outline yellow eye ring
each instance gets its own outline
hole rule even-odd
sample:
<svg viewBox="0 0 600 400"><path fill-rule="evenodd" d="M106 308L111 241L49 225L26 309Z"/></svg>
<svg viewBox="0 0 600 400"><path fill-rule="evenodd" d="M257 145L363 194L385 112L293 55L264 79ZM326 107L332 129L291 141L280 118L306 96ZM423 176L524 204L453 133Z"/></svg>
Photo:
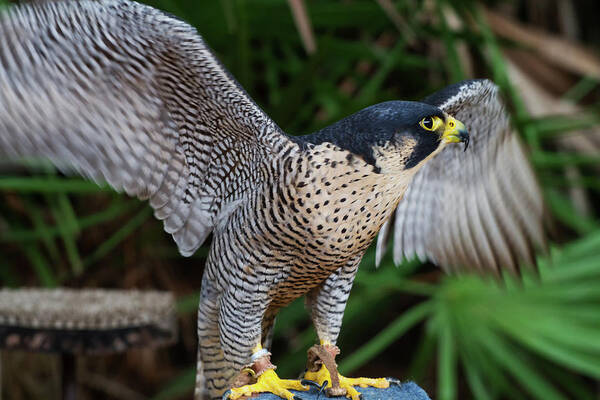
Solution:
<svg viewBox="0 0 600 400"><path fill-rule="evenodd" d="M430 131L434 131L442 124L442 120L438 117L436 116L432 116L430 117L426 117L422 119L419 123L420 126L424 129Z"/></svg>

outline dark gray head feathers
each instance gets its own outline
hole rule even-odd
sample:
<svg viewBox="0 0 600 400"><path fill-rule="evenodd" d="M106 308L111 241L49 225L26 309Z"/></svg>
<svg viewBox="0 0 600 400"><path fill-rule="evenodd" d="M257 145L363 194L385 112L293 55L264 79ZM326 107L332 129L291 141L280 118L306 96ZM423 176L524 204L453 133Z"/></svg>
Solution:
<svg viewBox="0 0 600 400"><path fill-rule="evenodd" d="M325 142L330 142L363 158L368 164L376 165L373 153L373 146L383 146L409 135L418 140L419 145L415 150L415 159L408 162L406 168L416 165L419 161L437 148L439 141L438 136L422 129L418 123L426 116L437 116L444 118L443 112L438 108L425 103L405 101L389 101L371 106L357 112L313 134L295 138L300 143L306 143L319 144Z"/></svg>

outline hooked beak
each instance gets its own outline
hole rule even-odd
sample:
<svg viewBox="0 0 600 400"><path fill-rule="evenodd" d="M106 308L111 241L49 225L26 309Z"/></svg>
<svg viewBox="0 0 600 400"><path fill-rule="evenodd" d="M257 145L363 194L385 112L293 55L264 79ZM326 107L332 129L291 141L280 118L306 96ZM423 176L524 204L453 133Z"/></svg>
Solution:
<svg viewBox="0 0 600 400"><path fill-rule="evenodd" d="M442 139L447 143L458 143L460 142L465 144L464 151L468 148L469 142L469 135L463 123L450 116L447 116L445 129L442 135Z"/></svg>

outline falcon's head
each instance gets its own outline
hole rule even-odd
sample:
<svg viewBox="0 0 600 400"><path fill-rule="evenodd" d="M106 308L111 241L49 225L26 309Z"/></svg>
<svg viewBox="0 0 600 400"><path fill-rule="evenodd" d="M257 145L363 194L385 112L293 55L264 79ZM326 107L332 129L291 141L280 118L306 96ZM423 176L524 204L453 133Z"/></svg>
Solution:
<svg viewBox="0 0 600 400"><path fill-rule="evenodd" d="M443 149L448 143L465 143L465 151L469 142L469 135L463 123L434 106L417 102L395 101L379 104L362 111L369 111L360 117L365 125L371 125L370 129L374 134L371 150L372 158L377 168L382 172L397 172L414 168Z"/></svg>
<svg viewBox="0 0 600 400"><path fill-rule="evenodd" d="M391 173L404 171L415 168L440 151L449 143L465 143L465 150L470 139L464 124L435 106L420 102L400 101L389 101L366 108L316 133L302 138L306 141L314 143L330 142L359 156L382 173Z"/></svg>

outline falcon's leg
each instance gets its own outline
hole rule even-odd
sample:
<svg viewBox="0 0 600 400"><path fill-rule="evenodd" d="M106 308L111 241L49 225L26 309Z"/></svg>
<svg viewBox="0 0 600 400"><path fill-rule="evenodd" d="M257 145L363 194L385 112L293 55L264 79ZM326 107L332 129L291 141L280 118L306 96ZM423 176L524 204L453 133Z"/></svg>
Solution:
<svg viewBox="0 0 600 400"><path fill-rule="evenodd" d="M368 378L347 378L338 374L335 358L339 351L335 344L340 331L343 314L353 282L361 257L356 257L327 278L321 285L310 292L307 296L307 305L311 312L313 322L320 340L320 345L314 346L309 351L309 361L304 378L315 382L321 386L327 381L328 394L335 396L345 395L354 400L359 400L360 394L353 386L387 388L389 384L387 380L383 378L372 379Z"/></svg>
<svg viewBox="0 0 600 400"><path fill-rule="evenodd" d="M219 311L219 301L220 297L219 292L205 274L202 285L198 315L198 356L195 394L194 398L197 400L214 399L220 399L222 395L230 386L234 376L238 371L230 366L226 360L221 346L218 323Z"/></svg>
<svg viewBox="0 0 600 400"><path fill-rule="evenodd" d="M312 290L306 296L306 303L307 307L310 311L313 323L320 341L335 344L340 331L343 315L346 305L361 258L362 257L356 257L330 275L323 283Z"/></svg>
<svg viewBox="0 0 600 400"><path fill-rule="evenodd" d="M263 318L266 311L267 301L257 298L242 301L238 300L239 293L226 293L221 299L219 318L220 341L224 352L225 358L236 371L240 372L235 379L228 398L235 400L243 396L250 396L257 393L269 392L288 400L294 399L294 395L289 390L308 390L297 380L290 380L280 379L275 372L275 367L270 361L270 353L262 347ZM267 323L264 327L270 330L274 316L267 315Z"/></svg>

